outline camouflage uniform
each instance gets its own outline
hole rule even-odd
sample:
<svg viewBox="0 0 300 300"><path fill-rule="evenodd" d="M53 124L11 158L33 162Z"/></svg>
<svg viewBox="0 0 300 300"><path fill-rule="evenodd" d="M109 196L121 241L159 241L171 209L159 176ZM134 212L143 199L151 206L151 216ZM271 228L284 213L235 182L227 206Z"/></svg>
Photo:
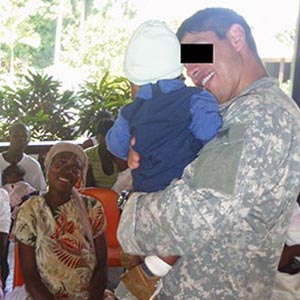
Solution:
<svg viewBox="0 0 300 300"><path fill-rule="evenodd" d="M200 152L199 157L186 167L182 179L173 182L163 191L149 194L135 193L128 201L122 214L118 235L121 245L125 252L143 255L155 254L164 256L171 255L182 256L163 280L163 288L158 299L219 300L270 299L272 289L289 219L296 200L300 184L300 113L294 102L286 96L270 78L262 78L250 86L240 95L221 106L224 123L216 138L209 142Z"/></svg>

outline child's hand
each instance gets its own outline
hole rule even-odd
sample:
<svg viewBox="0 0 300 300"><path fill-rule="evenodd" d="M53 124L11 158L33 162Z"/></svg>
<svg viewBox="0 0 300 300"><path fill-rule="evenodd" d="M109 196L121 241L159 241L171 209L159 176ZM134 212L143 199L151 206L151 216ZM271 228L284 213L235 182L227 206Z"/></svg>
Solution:
<svg viewBox="0 0 300 300"><path fill-rule="evenodd" d="M137 169L139 166L140 157L139 153L134 150L133 147L134 146L136 141L135 138L136 137L132 137L130 142L130 146L128 154L128 165L131 170Z"/></svg>

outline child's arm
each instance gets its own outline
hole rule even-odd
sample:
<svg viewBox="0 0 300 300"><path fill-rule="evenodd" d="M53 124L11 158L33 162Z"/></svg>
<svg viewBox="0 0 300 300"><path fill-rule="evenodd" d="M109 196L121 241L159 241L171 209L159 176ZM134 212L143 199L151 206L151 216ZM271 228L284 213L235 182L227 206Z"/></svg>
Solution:
<svg viewBox="0 0 300 300"><path fill-rule="evenodd" d="M219 115L219 110L218 103L215 97L207 91L203 91L201 94L197 94L192 96L190 104L190 108L192 117L192 121L189 127L195 137L200 140L204 144L214 137L222 125L222 118L220 114Z"/></svg>
<svg viewBox="0 0 300 300"><path fill-rule="evenodd" d="M129 124L127 120L122 116L122 110L121 110L116 121L115 120L114 124L109 130L106 135L106 140L107 148L114 156L127 160L127 157L130 144L130 137Z"/></svg>

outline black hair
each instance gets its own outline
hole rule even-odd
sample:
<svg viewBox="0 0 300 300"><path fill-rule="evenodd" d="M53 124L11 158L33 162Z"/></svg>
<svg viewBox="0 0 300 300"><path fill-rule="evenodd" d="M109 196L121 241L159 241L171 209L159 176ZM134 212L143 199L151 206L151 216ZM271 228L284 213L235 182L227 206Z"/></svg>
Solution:
<svg viewBox="0 0 300 300"><path fill-rule="evenodd" d="M18 123L14 123L9 129L9 135L13 134L11 133L18 129L20 128L23 129L30 131L28 126L25 124L21 122L16 122Z"/></svg>
<svg viewBox="0 0 300 300"><path fill-rule="evenodd" d="M101 111L97 112L97 116L96 114L94 125L91 132L94 136L98 134L98 126L99 122L103 119L109 119L114 120L112 113L106 110L99 110Z"/></svg>
<svg viewBox="0 0 300 300"><path fill-rule="evenodd" d="M233 24L238 24L244 29L245 33L246 41L249 47L255 56L259 59L256 44L252 35L251 30L248 24L243 17L231 9L227 8L217 7L213 7L200 10L190 17L184 21L178 29L176 34L180 42L186 33L197 33L207 31L212 31L221 39L225 39L228 31Z"/></svg>
<svg viewBox="0 0 300 300"><path fill-rule="evenodd" d="M97 135L100 134L104 137L105 137L109 129L113 126L114 122L111 118L102 118L104 119L100 119L97 125L96 129L96 133Z"/></svg>
<svg viewBox="0 0 300 300"><path fill-rule="evenodd" d="M113 119L113 117L111 113L109 111L105 110L102 110L98 112L97 115L97 119L99 120L109 118L109 119Z"/></svg>
<svg viewBox="0 0 300 300"><path fill-rule="evenodd" d="M10 176L16 175L14 176L24 177L25 173L26 173L24 168L16 163L14 162L9 165L9 166L4 169L2 174L4 178L5 177Z"/></svg>

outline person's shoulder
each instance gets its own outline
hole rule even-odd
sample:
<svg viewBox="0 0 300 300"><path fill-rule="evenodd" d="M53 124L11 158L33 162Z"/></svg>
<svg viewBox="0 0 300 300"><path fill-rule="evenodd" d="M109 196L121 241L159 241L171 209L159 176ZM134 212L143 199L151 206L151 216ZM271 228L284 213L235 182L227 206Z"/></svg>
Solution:
<svg viewBox="0 0 300 300"><path fill-rule="evenodd" d="M9 203L9 195L7 191L8 190L3 189L5 188L0 188L0 202L2 203L6 202Z"/></svg>
<svg viewBox="0 0 300 300"><path fill-rule="evenodd" d="M85 151L87 155L91 153L94 153L98 147L99 145L98 144L93 146L92 146L85 149L84 151Z"/></svg>
<svg viewBox="0 0 300 300"><path fill-rule="evenodd" d="M30 187L31 185L27 182L23 180L21 181L19 181L14 184L14 186L19 187Z"/></svg>
<svg viewBox="0 0 300 300"><path fill-rule="evenodd" d="M8 163L4 158L3 154L5 152L0 153L0 167L4 167L5 166L6 167Z"/></svg>
<svg viewBox="0 0 300 300"><path fill-rule="evenodd" d="M38 161L33 157L25 153L23 153L23 159L31 162L38 163Z"/></svg>
<svg viewBox="0 0 300 300"><path fill-rule="evenodd" d="M250 86L250 88L237 97L236 104L238 105L234 105L239 111L243 111L246 122L257 122L261 123L266 122L267 119L272 119L274 120L282 118L284 116L289 118L296 113L298 117L299 115L298 110L293 100L280 89L278 85L273 79L269 78L263 78Z"/></svg>
<svg viewBox="0 0 300 300"><path fill-rule="evenodd" d="M96 136L92 136L88 138L82 143L82 148L85 149L95 146L98 142Z"/></svg>
<svg viewBox="0 0 300 300"><path fill-rule="evenodd" d="M94 164L95 162L96 159L97 161L97 156L99 156L98 153L98 146L100 145L95 145L95 146L87 148L86 150L85 148L85 152L88 158L90 164Z"/></svg>
<svg viewBox="0 0 300 300"><path fill-rule="evenodd" d="M31 164L29 165L34 166L40 168L41 168L40 165L40 164L36 159L29 155L25 153L24 152L23 159L24 163L27 164Z"/></svg>
<svg viewBox="0 0 300 300"><path fill-rule="evenodd" d="M14 185L14 190L19 193L23 196L31 193L37 190L27 182L25 181L20 181L15 184ZM23 194L25 195L22 195Z"/></svg>
<svg viewBox="0 0 300 300"><path fill-rule="evenodd" d="M45 203L45 199L40 195L36 196L34 196L23 202L20 207L20 210L24 210L37 211L37 208L43 206Z"/></svg>

